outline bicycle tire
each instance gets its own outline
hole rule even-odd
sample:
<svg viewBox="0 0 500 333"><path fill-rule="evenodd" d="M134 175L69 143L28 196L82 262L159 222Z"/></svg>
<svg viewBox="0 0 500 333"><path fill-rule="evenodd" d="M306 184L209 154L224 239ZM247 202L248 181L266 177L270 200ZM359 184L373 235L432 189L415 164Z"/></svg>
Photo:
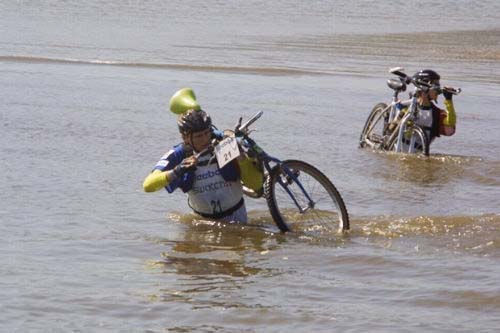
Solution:
<svg viewBox="0 0 500 333"><path fill-rule="evenodd" d="M429 156L430 152L430 147L428 138L424 131L420 126L416 125L411 125L406 131L406 132L410 131L411 134L408 135L410 142L413 139L420 143L421 147L419 150L419 152L421 151L425 156ZM396 141L398 140L393 140L390 147L389 146L390 151L395 149ZM408 151L403 150L400 152L407 153L413 153L411 147L411 145L407 145L408 147Z"/></svg>
<svg viewBox="0 0 500 333"><path fill-rule="evenodd" d="M277 166L273 168L268 176L264 185L264 193L270 212L275 223L282 232L293 231L301 231L318 233L330 233L336 229L344 231L349 229L349 216L342 197L333 184L323 173L313 166L305 162L296 160L286 160L281 163L294 173L315 204L313 208L308 209L305 213L301 213L294 203L292 198L284 189L278 181L281 180L286 182L288 188L294 195L302 208L308 201L294 180L284 174L283 167ZM316 189L320 193L315 193Z"/></svg>
<svg viewBox="0 0 500 333"><path fill-rule="evenodd" d="M385 103L379 103L374 106L367 119L364 126L359 139L359 146L362 148L366 147L367 145L373 148L383 148L384 141L383 140L386 129L389 113L388 105ZM381 119L383 119L383 125L381 129L375 128Z"/></svg>

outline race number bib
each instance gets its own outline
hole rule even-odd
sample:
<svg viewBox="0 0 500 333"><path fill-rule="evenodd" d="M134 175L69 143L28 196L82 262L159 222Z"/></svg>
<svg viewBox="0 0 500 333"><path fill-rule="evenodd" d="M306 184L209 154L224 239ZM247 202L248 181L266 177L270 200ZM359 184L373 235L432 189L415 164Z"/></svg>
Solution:
<svg viewBox="0 0 500 333"><path fill-rule="evenodd" d="M215 148L215 153L218 163L219 168L221 168L231 161L239 156L240 154L237 142L234 137L227 137L218 144Z"/></svg>

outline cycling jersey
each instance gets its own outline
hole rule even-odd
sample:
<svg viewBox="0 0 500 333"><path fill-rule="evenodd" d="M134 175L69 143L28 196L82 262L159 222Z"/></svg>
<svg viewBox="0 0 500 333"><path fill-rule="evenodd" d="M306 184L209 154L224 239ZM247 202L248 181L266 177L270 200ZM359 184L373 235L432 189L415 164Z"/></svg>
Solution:
<svg viewBox="0 0 500 333"><path fill-rule="evenodd" d="M219 169L217 161L212 154L207 154L199 158L196 169L193 173L194 180L191 188L188 192L188 205L197 213L203 216L217 218L223 217L236 210L243 204L243 197L242 188L239 177L239 172L232 170L237 175L236 179L230 180L223 177L221 168ZM234 169L234 165L229 167Z"/></svg>
<svg viewBox="0 0 500 333"><path fill-rule="evenodd" d="M429 107L420 106L416 121L416 124L422 127L429 139L429 144L437 137L441 135L450 136L455 133L456 116L452 100L445 99L444 106L445 104L445 110L441 109L431 102Z"/></svg>
<svg viewBox="0 0 500 333"><path fill-rule="evenodd" d="M429 144L436 137L440 136L439 130L440 114L442 110L432 103L426 107L422 106L418 106L418 110L417 117L415 123L421 127L424 131L426 135L429 140Z"/></svg>
<svg viewBox="0 0 500 333"><path fill-rule="evenodd" d="M429 106L418 105L418 110L415 121L415 124L422 128L428 140L429 146L435 138L441 135L450 136L455 133L456 116L452 100L446 98L444 102L445 110L441 109L431 102ZM409 131L402 137L401 148L404 152L409 150L411 133ZM423 146L419 139L417 139L414 144L414 148L418 151L422 150ZM408 107L401 110L402 114L408 112Z"/></svg>
<svg viewBox="0 0 500 333"><path fill-rule="evenodd" d="M217 161L212 153L208 153L199 157L196 169L185 173L181 177L175 178L164 188L171 194L175 189L179 188L188 193L188 203L195 212L206 217L216 218L221 218L233 212L234 208L242 201L242 190L238 165L236 161L230 162L221 169L218 166ZM182 160L190 155L191 151L183 144L179 144L164 155L153 169L163 171L173 170Z"/></svg>
<svg viewBox="0 0 500 333"><path fill-rule="evenodd" d="M419 105L418 109L417 117L414 122L423 129L429 141L429 144L437 137L441 135L450 136L455 133L456 116L452 100L444 100L445 110L441 109L431 102L429 106L423 106ZM403 146L405 150L409 142L409 138L403 138ZM416 142L414 147L419 151L422 147L421 142ZM401 111L405 113L409 110L406 108Z"/></svg>
<svg viewBox="0 0 500 333"><path fill-rule="evenodd" d="M163 171L172 170L181 163L183 159L192 155L192 150L186 149L186 147L183 143L175 146L160 159L154 168L154 170L158 170ZM185 173L182 177L176 178L165 187L168 192L171 193L177 188L181 188L183 192L187 192L191 190L195 180L195 171L190 171ZM235 163L229 163L219 171L222 177L227 181L235 181L239 179L239 171Z"/></svg>

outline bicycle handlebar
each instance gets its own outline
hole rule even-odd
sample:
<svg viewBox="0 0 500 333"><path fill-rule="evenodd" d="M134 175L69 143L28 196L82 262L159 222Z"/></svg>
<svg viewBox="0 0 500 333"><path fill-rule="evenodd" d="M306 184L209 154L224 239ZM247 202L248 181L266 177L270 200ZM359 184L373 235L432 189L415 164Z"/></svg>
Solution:
<svg viewBox="0 0 500 333"><path fill-rule="evenodd" d="M241 125L242 117L239 118L238 124L237 124L233 135L236 137L240 136L238 134L242 135L248 139L248 127L261 117L263 113L263 111L261 111L256 114L249 120L248 120L245 124ZM204 149L201 151L197 152L194 156L197 160L198 159L203 155L209 152L213 152L218 143L222 140L221 139L213 138L209 145ZM216 157L214 155L212 158Z"/></svg>
<svg viewBox="0 0 500 333"><path fill-rule="evenodd" d="M398 76L403 83L408 84L412 83L413 85L419 89L421 89L425 90L433 87L432 85L426 82L419 80L417 80L409 76L403 72L405 68L399 67L389 68L389 73L393 74ZM441 93L445 91L446 91L454 95L458 95L461 91L461 88L445 87L439 89L440 94Z"/></svg>
<svg viewBox="0 0 500 333"><path fill-rule="evenodd" d="M235 132L246 132L249 126L252 124L262 116L263 112L264 111L260 111L256 114L244 124L242 126L241 123L241 117L238 124L236 127Z"/></svg>
<svg viewBox="0 0 500 333"><path fill-rule="evenodd" d="M462 89L461 88L447 87L443 87L442 89L441 87L441 92L443 92L445 91L450 93L454 95L459 95L457 94L461 93Z"/></svg>

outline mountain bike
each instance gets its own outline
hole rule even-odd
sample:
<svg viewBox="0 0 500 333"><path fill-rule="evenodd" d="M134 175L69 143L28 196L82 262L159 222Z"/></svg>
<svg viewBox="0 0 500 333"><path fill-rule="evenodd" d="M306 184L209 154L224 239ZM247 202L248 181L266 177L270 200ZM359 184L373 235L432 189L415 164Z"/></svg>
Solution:
<svg viewBox="0 0 500 333"><path fill-rule="evenodd" d="M282 232L293 231L300 231L320 233L330 232L334 229L344 231L349 229L349 220L348 213L341 195L328 177L312 165L300 160L281 160L266 153L250 136L249 126L262 116L262 111L255 115L243 125L241 117L234 130L224 130L225 138L234 138L242 151L250 157L256 159L264 173L264 182L263 191L256 192L244 186L244 194L253 198L265 198L273 220Z"/></svg>
<svg viewBox="0 0 500 333"><path fill-rule="evenodd" d="M417 96L418 91L426 91L432 87L425 82L419 81L405 74L400 66L389 70L389 73L396 75L398 79L392 78L387 81L387 85L394 91L390 104L382 103L375 105L366 121L360 136L359 143L360 147L369 147L382 150L409 153L422 153L427 156L429 155L429 138L422 127L416 124L419 114ZM406 100L402 100L397 96L402 92L404 92L409 84L413 84L414 90L410 94L410 99ZM446 87L445 89L454 94L460 93L460 88L454 88Z"/></svg>

